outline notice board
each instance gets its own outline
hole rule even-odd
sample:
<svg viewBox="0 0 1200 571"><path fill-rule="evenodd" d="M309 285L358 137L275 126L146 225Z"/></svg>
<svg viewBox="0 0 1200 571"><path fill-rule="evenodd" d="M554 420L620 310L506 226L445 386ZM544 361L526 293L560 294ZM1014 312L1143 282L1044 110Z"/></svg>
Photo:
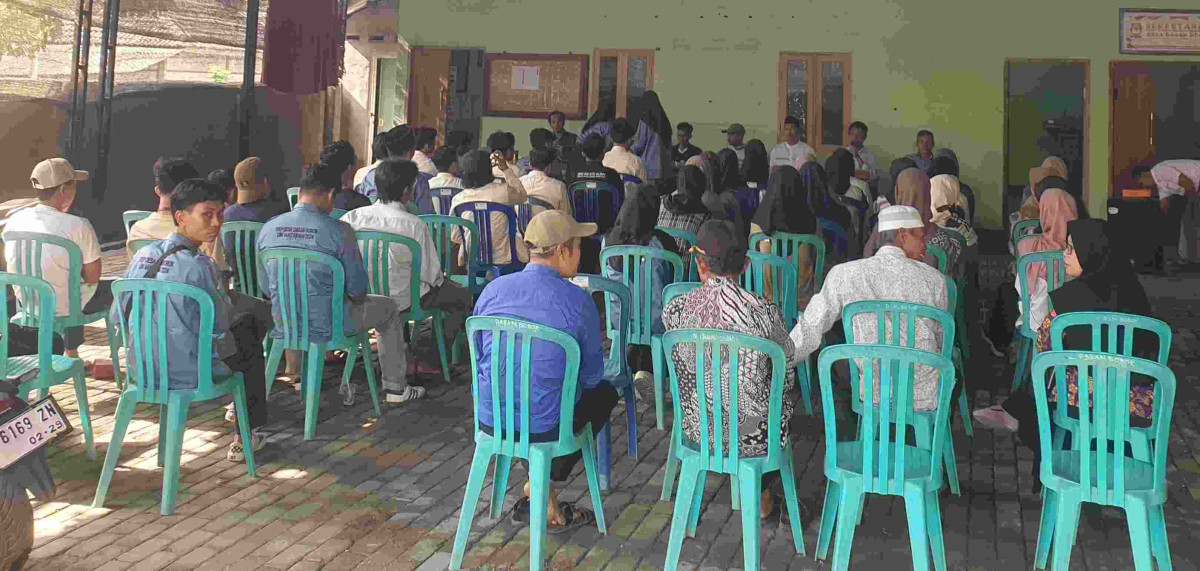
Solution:
<svg viewBox="0 0 1200 571"><path fill-rule="evenodd" d="M487 54L485 74L488 80L486 94L485 115L533 118L545 118L548 113L555 110L561 111L570 119L581 119L585 117L587 100L587 75L589 68L589 59L587 55L562 54L505 54Z"/></svg>

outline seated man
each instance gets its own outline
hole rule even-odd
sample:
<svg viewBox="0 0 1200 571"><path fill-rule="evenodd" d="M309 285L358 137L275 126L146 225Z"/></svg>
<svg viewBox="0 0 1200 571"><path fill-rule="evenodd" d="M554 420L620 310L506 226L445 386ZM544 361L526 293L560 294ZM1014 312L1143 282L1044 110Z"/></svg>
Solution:
<svg viewBox="0 0 1200 571"><path fill-rule="evenodd" d="M581 149L584 162L579 164L573 169L574 175L570 182L571 186L579 182L589 182L606 183L619 191L623 191L624 185L620 173L604 164L606 140L602 137L597 135L592 135L585 138L581 144ZM617 214L611 207L611 198L607 192L600 192L599 201L599 219L595 221L599 226L599 232L604 233L610 229ZM581 193L585 190L575 190L574 192Z"/></svg>
<svg viewBox="0 0 1200 571"><path fill-rule="evenodd" d="M415 152L416 139L415 130L406 125L400 125L388 131L383 141L387 156L382 157L376 153L377 163L387 158L412 160ZM415 202L421 214L431 214L435 213L429 190L429 181L434 176L426 173L420 173L414 186L412 202ZM377 188L374 179L374 167L365 174L361 182L356 184L355 191L369 198L377 197Z"/></svg>
<svg viewBox="0 0 1200 571"><path fill-rule="evenodd" d="M495 131L487 138L486 145L492 154L499 154L503 157L505 161L519 177L525 174L520 165L518 159L518 154L515 148L515 137L512 133L503 131ZM498 180L503 179L504 175L498 166L493 169L493 177Z"/></svg>
<svg viewBox="0 0 1200 571"><path fill-rule="evenodd" d="M458 154L457 149L450 147L442 147L433 153L432 160L438 173L431 179L428 182L430 189L445 188L453 188L462 189L463 185L462 181L457 175L458 170L457 165Z"/></svg>
<svg viewBox="0 0 1200 571"><path fill-rule="evenodd" d="M175 229L175 223L171 213L171 195L177 184L186 179L199 178L199 173L191 164L180 158L167 159L161 158L155 162L153 171L155 180L154 192L158 200L157 210L148 217L133 224L129 230L126 244L127 252L132 252L131 241L150 239L157 240L167 238ZM201 245L201 250L215 261L219 269L226 269L224 249L218 248L215 240Z"/></svg>
<svg viewBox="0 0 1200 571"><path fill-rule="evenodd" d="M79 306L84 314L91 314L108 309L112 302L111 280L101 279L100 247L93 227L87 219L67 213L76 197L76 182L88 180L88 172L75 170L65 158L51 158L38 163L31 173L31 184L38 192L38 203L10 215L3 232L38 232L66 238L78 246L82 255L81 281ZM68 274L69 262L67 252L61 248L52 247L43 249L41 262L42 278L50 284L56 296L56 316L67 316L70 310L68 291L70 278ZM83 342L83 327L70 327L63 332L64 356L78 358L78 348ZM20 252L15 248L8 246L5 250L6 266L11 272L18 267Z"/></svg>
<svg viewBox="0 0 1200 571"><path fill-rule="evenodd" d="M704 286L676 298L665 306L663 316L665 329L715 329L759 337L773 341L782 347L789 362L794 361L795 347L786 329L778 306L741 287L739 277L749 265L747 237L731 221L709 220L699 227L696 244L698 275ZM742 362L738 377L740 423L743 428L738 435L739 456L764 456L767 452L767 435L771 385L771 362L764 353L752 352L749 356L751 363ZM684 411L683 422L685 436L698 443L701 437L699 413L695 409L697 382L695 346L681 345L670 355L676 366ZM761 515L766 518L773 506L769 486L779 479L778 471L763 476ZM782 411L782 435L787 440L795 399L785 394ZM789 367L783 385L786 390L794 385L794 369ZM726 431L723 446L728 446L728 435Z"/></svg>
<svg viewBox="0 0 1200 571"><path fill-rule="evenodd" d="M611 123L610 137L614 145L605 155L603 161L604 166L612 168L620 174L634 176L644 181L648 180L646 168L641 158L629 150L633 137L637 133L638 125L626 119L618 118Z"/></svg>
<svg viewBox="0 0 1200 571"><path fill-rule="evenodd" d="M227 192L225 202L226 207L237 202L237 188L232 169L217 169L210 172L206 178L208 181L218 185Z"/></svg>
<svg viewBox="0 0 1200 571"><path fill-rule="evenodd" d="M212 296L214 304L212 370L214 377L235 372L242 373L245 386L253 451L261 449L267 436L258 431L267 422L267 410L262 339L272 325L270 306L266 301L242 295L236 291L223 288L214 261L200 250L200 244L213 242L220 233L225 192L220 186L201 179L187 179L176 186L170 201L176 229L167 238L144 247L135 255L124 277L165 280L199 287ZM198 385L197 354L200 314L193 302L180 296L167 296L166 329L171 340L168 347L169 388L174 389L192 389ZM244 461L244 447L236 431L226 459L236 462ZM113 323L121 323L119 311L128 311L129 293L112 310ZM227 420L235 420L232 412L226 415Z"/></svg>
<svg viewBox="0 0 1200 571"><path fill-rule="evenodd" d="M345 300L333 300L330 296L334 286L332 271L317 264L309 266L310 297L309 301L310 341L323 342L331 339L331 303L344 303L344 326L346 335L374 328L378 333L378 356L387 403L399 403L424 397L424 388L407 385L403 325L395 302L385 296L367 295L367 277L353 229L346 223L328 216L332 209L332 188L315 167L309 167L302 177L298 205L289 212L276 217L264 225L257 243L259 253L272 248L299 248L322 253L338 259L343 264ZM281 322L283 309L273 270L276 262L270 261L258 276L261 287L271 299L276 323ZM349 392L344 396L347 403L353 400L353 385L349 385ZM277 329L271 333L277 339L282 338L283 332Z"/></svg>
<svg viewBox="0 0 1200 571"><path fill-rule="evenodd" d="M813 296L790 335L796 347L796 360L804 359L818 348L824 335L841 317L843 308L853 302L867 300L882 300L912 302L946 310L948 305L945 278L938 270L924 263L926 249L925 232L920 214L914 207L898 205L886 208L879 214L878 229L882 245L871 257L835 265L827 274L821 291ZM938 381L935 370L918 364L913 386L913 402L915 410L928 410L936 408ZM922 318L917 319L915 349L942 354L942 326ZM854 320L854 343L876 343L878 339L875 317L859 314Z"/></svg>
<svg viewBox="0 0 1200 571"><path fill-rule="evenodd" d="M262 160L257 157L248 157L238 163L233 174L237 190L237 203L225 208L224 217L225 222L246 221L264 223L276 216L289 211L289 205L283 201L271 199L269 196L271 188L264 173L260 174Z"/></svg>
<svg viewBox="0 0 1200 571"><path fill-rule="evenodd" d="M531 130L529 138L531 146L530 154L518 160L516 170L527 175L531 172L531 166L532 154L540 150L548 150L553 151L551 162L540 169L551 177L564 182L569 179L569 166L565 158L567 152L573 152L573 147L562 147L555 142L555 136L552 131L542 128L536 128Z"/></svg>
<svg viewBox="0 0 1200 571"><path fill-rule="evenodd" d="M476 315L516 318L555 328L573 337L578 343L580 351L577 398L574 411L573 429L577 432L589 423L595 435L609 419L618 399L617 390L604 379L604 351L601 345L599 314L588 292L566 281L576 275L581 254L580 239L596 233L596 225L576 223L568 214L553 209L537 215L529 223L526 234L527 246L531 252L531 261L524 271L496 278L483 290L476 307ZM557 440L565 356L561 350L539 343L533 346L531 360L537 365L529 372L531 392L529 442L552 442ZM564 486L573 468L582 456L577 453L555 458L551 461L547 527L552 533L569 530L595 521L594 512L557 502L557 488ZM497 419L492 419L490 344L484 340L478 357L479 387L477 412L481 430L490 434ZM517 523L528 522L530 485L526 483L524 496L514 507L512 519Z"/></svg>
<svg viewBox="0 0 1200 571"><path fill-rule="evenodd" d="M417 164L419 171L430 176L435 176L438 172L431 158L435 148L438 133L435 128L424 127L415 129L416 141L412 160Z"/></svg>
<svg viewBox="0 0 1200 571"><path fill-rule="evenodd" d="M388 158L387 141L388 137L386 132L380 132L373 137L371 150L374 163L360 168L355 173L352 180L352 188L361 194L365 194L358 189L363 182L368 174L374 170L382 161Z"/></svg>
<svg viewBox="0 0 1200 571"><path fill-rule="evenodd" d="M549 146L533 150L528 158L530 169L529 173L521 177L521 181L529 197L538 199L548 204L553 208L571 214L572 210L566 191L566 187L563 182L550 176L546 171L553 163L555 159L555 150ZM536 206L532 209L535 215L547 208Z"/></svg>
<svg viewBox="0 0 1200 571"><path fill-rule="evenodd" d="M451 202L451 214L459 204L476 201L494 202L510 205L522 203L527 200L527 194L520 179L500 152L490 154L479 149L460 157L459 164L462 171L465 190L455 195ZM492 259L495 264L523 263L528 261L528 252L518 234L515 247L519 260L512 260L509 241L509 230L507 217L500 213L493 213L490 217L493 255ZM459 255L459 264L466 266L469 248L461 248ZM464 212L461 217L473 220L477 225L483 222L475 220L472 212ZM454 232L451 237L456 244L462 242L462 233ZM493 177L493 171L500 171L504 182L496 182Z"/></svg>
<svg viewBox="0 0 1200 571"><path fill-rule="evenodd" d="M413 276L410 250L401 246L390 247L388 283L391 297L399 311L405 311L411 306L410 285L412 278L420 281L420 302L423 309L440 309L446 312L444 339L452 340L461 332L466 318L471 312L473 305L473 295L464 287L444 277L436 248L429 228L419 217L408 212L404 205L409 199L418 171L415 162L389 159L380 164L376 171L376 182L380 199L378 203L349 212L341 218L356 231L378 231L399 235L415 240L421 247L421 275ZM415 361L408 371L424 374L440 372L436 369L423 369Z"/></svg>
<svg viewBox="0 0 1200 571"><path fill-rule="evenodd" d="M337 185L334 195L333 208L348 211L371 204L370 199L353 191L352 186L348 184L352 178L352 168L356 161L356 154L352 145L345 141L337 141L324 147L320 155L320 164L324 166L328 172L327 175L337 178Z"/></svg>

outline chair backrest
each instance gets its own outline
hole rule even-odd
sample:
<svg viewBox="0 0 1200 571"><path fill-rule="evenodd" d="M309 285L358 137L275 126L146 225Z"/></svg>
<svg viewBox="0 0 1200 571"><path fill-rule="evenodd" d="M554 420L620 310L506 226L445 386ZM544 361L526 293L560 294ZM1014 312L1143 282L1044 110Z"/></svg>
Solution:
<svg viewBox="0 0 1200 571"><path fill-rule="evenodd" d="M430 194L436 214L448 215L451 209L451 203L455 195L464 189L452 187L438 187L430 189Z"/></svg>
<svg viewBox="0 0 1200 571"><path fill-rule="evenodd" d="M68 257L67 284L69 315L74 316L81 315L80 291L82 278L82 254L78 245L63 237L44 233L11 231L4 234L4 247L9 251L16 252L16 262L8 266L7 271L21 275L43 278L42 256L44 247L58 247L66 250ZM24 300L21 296L17 296L19 308L24 315L19 324L28 327L37 327L37 322L30 310L37 310Z"/></svg>
<svg viewBox="0 0 1200 571"><path fill-rule="evenodd" d="M763 233L755 233L750 238L749 243L752 250L756 249L760 242L769 240L772 254L783 257L797 266L797 257L802 248L811 247L816 255L810 255L807 259L813 270L813 275L816 281L816 287L814 291L819 291L823 283L825 271L826 244L819 236L808 234L794 234L782 232L777 232L769 236Z"/></svg>
<svg viewBox="0 0 1200 571"><path fill-rule="evenodd" d="M601 268L609 267L609 259L617 258L621 260L621 281L630 289L632 297L630 309L621 308L622 316L630 322L630 343L649 345L652 333L652 324L655 316L652 309L653 293L653 261L660 260L669 263L673 270L670 284L683 280L683 262L679 255L660 248L645 246L621 246L605 247L600 254ZM606 311L609 322L613 320L612 305L607 305Z"/></svg>
<svg viewBox="0 0 1200 571"><path fill-rule="evenodd" d="M704 285L697 281L688 281L686 282L678 282L670 284L664 287L663 296L663 300L664 308L670 301L679 296L690 292Z"/></svg>
<svg viewBox="0 0 1200 571"><path fill-rule="evenodd" d="M212 342L214 311L212 296L201 288L187 284L164 280L140 278L132 279L117 279L112 286L113 298L124 310L118 312L125 350L128 375L126 389L131 385L140 389L142 402L166 403L169 392L170 364L168 360L169 348L181 341L168 335L168 296L180 296L195 302L199 312L199 324L197 341L198 376L196 391L203 393L212 393Z"/></svg>
<svg viewBox="0 0 1200 571"><path fill-rule="evenodd" d="M1133 357L1133 343L1137 330L1146 331L1156 336L1158 341L1158 351L1155 361L1167 366L1172 342L1173 334L1169 325L1159 320L1150 317L1114 312L1073 312L1059 315L1052 320L1050 331L1052 350L1062 352L1064 333L1068 327L1087 327L1090 333L1091 345L1087 350L1102 353ZM1071 348L1078 350L1084 348Z"/></svg>
<svg viewBox="0 0 1200 571"><path fill-rule="evenodd" d="M688 251L697 241L695 233L676 228L670 228L656 225L655 229L664 233L674 239L679 247L679 250L685 266L685 279L693 279L697 278L698 270L693 256Z"/></svg>
<svg viewBox="0 0 1200 571"><path fill-rule="evenodd" d="M236 273L236 278L235 284L238 291L245 295L258 298L265 298L264 294L258 282L258 267L256 241L263 225L262 223L249 221L224 222L221 227L222 246L226 249L226 260Z"/></svg>
<svg viewBox="0 0 1200 571"><path fill-rule="evenodd" d="M1040 228L1040 219L1026 219L1017 221L1012 227L1011 240L1014 245L1023 237L1027 235L1033 234L1038 232Z"/></svg>
<svg viewBox="0 0 1200 571"><path fill-rule="evenodd" d="M542 199L534 196L527 196L527 202L513 205L517 215L517 223L519 233L524 234L528 224L535 214L533 210L534 207L540 208L544 210L553 210L554 206Z"/></svg>
<svg viewBox="0 0 1200 571"><path fill-rule="evenodd" d="M563 447L573 441L574 404L577 390L580 353L577 341L569 335L553 328L518 319L486 316L474 316L465 320L469 345L476 430L479 426L479 396L485 389L481 384L479 358L487 347L489 374L489 386L485 388L490 396L493 422L492 453L512 457L529 458L529 431L531 412L531 353L535 340L555 345L565 353L565 369L562 374L558 444ZM519 404L512 397L519 394ZM518 417L521 429L518 434Z"/></svg>
<svg viewBox="0 0 1200 571"><path fill-rule="evenodd" d="M626 285L616 280L593 274L578 274L569 281L575 285L584 289L590 294L598 292L603 293L606 305L615 302L619 303L621 308L631 307L632 301L630 290ZM628 362L625 356L627 352L629 332L629 320L623 318L616 328L612 323L608 324L607 331L611 344L609 354L606 358L606 378L610 372L623 378L628 378Z"/></svg>
<svg viewBox="0 0 1200 571"><path fill-rule="evenodd" d="M129 250L128 254L131 256L137 253L139 250L148 245L160 241L157 239L138 239L129 241Z"/></svg>
<svg viewBox="0 0 1200 571"><path fill-rule="evenodd" d="M323 253L297 248L270 248L259 251L259 271L273 275L277 298L272 302L280 308L274 327L282 331L283 337L275 342L282 342L285 349L308 350L310 343L310 301L308 273L310 264L325 265L333 274L333 290L331 296L331 319L330 330L335 337L344 331L344 299L345 277L344 268L339 260ZM270 261L276 262L274 268L267 267Z"/></svg>
<svg viewBox="0 0 1200 571"><path fill-rule="evenodd" d="M1019 290L1022 315L1026 316L1023 320L1022 327L1026 329L1028 336L1033 337L1041 323L1030 323L1031 301L1028 285L1027 275L1031 264L1039 263L1043 265L1042 277L1047 281L1047 292L1052 291L1063 284L1066 278L1062 249L1029 253L1018 257L1016 263L1018 274L1017 282Z"/></svg>
<svg viewBox="0 0 1200 571"><path fill-rule="evenodd" d="M940 354L948 358L952 358L954 345L955 322L951 313L938 308L911 302L895 301L869 300L853 302L845 306L842 312L843 329L847 344L855 344L854 325L854 317L865 314L873 314L875 318L876 339L873 344L894 346L915 349L917 319L922 318L934 321L941 325L942 331L941 349Z"/></svg>
<svg viewBox="0 0 1200 571"><path fill-rule="evenodd" d="M515 210L507 204L485 201L462 202L453 209L453 215L465 219L465 214L470 213L471 219L476 222L477 233L471 235L471 241L478 237L479 246L475 253L479 264L483 266L490 266L494 264L493 242L494 238L491 221L493 215L505 216L509 241L510 263L520 263L516 248L518 227ZM480 222L481 217L486 223Z"/></svg>
<svg viewBox="0 0 1200 571"><path fill-rule="evenodd" d="M55 316L56 298L52 286L44 280L34 277L5 272L0 272L0 287L3 291L4 300L0 310L0 324L7 324L11 316L8 309L9 289L20 292L19 297L28 301L25 305L26 321L37 328L39 373L48 374L52 369L53 320ZM0 379L8 379L9 334L0 335Z"/></svg>
<svg viewBox="0 0 1200 571"><path fill-rule="evenodd" d="M1020 237L1015 240L1014 249L1018 253L1020 250L1021 244L1027 241L1032 241L1036 240L1042 236L1042 234L1038 232L1033 232Z"/></svg>
<svg viewBox="0 0 1200 571"><path fill-rule="evenodd" d="M430 230L434 245L437 252L444 277L449 278L452 270L457 264L452 236L457 235L461 243L469 245L470 251L467 257L468 263L468 280L473 281L475 274L471 270L477 266L479 244L478 240L470 239L478 234L477 225L471 220L455 216L430 214L419 216Z"/></svg>
<svg viewBox="0 0 1200 571"><path fill-rule="evenodd" d="M771 340L732 332L703 329L680 329L666 332L663 336L663 346L672 389L674 414L677 422L683 418L682 402L684 398L673 354L685 359L694 356L696 386L692 387L701 440L698 444L701 469L730 474L738 474L739 444L739 400L742 396L738 380L741 366L754 366L744 361L754 357L753 352L764 354L771 360L771 380L768 405L766 463L775 462L781 455L781 438L783 385L788 364L782 348ZM727 408L723 404L727 399L729 404Z"/></svg>
<svg viewBox="0 0 1200 571"><path fill-rule="evenodd" d="M772 297L771 301L781 310L785 327L790 331L795 321L797 313L796 285L797 277L796 267L788 260L780 256L748 250L747 254L751 264L741 276L742 288L759 295L764 295L769 291Z"/></svg>
<svg viewBox="0 0 1200 571"><path fill-rule="evenodd" d="M570 185L568 189L568 196L571 203L575 219L579 222L587 222L594 223L600 220L600 191L605 190L609 193L611 208L611 215L615 218L623 200L623 193L608 183L593 181L579 181Z"/></svg>
<svg viewBox="0 0 1200 571"><path fill-rule="evenodd" d="M298 202L300 187L289 187L286 192L290 208L294 209Z"/></svg>
<svg viewBox="0 0 1200 571"><path fill-rule="evenodd" d="M936 269L943 274L947 274L947 253L943 248L933 245L927 245L927 253L932 256L933 256L936 262Z"/></svg>
<svg viewBox="0 0 1200 571"><path fill-rule="evenodd" d="M1080 483L1081 501L1123 507L1129 475L1138 480L1152 479L1153 496L1165 496L1167 447L1176 388L1176 377L1168 367L1149 360L1084 351L1050 351L1035 355L1032 365L1033 379L1045 379L1050 368L1055 370L1052 382L1056 387L1059 402L1065 402L1068 392L1066 367L1076 367L1079 386L1077 393L1078 421L1072 432L1072 438L1095 446L1082 445L1083 452L1058 452L1042 455L1040 473L1043 484L1058 479ZM1152 426L1149 431L1151 462L1129 459L1124 453L1132 435L1129 422L1131 373L1153 380ZM1033 381L1042 450L1051 450L1049 406L1046 383ZM1062 454L1078 455L1078 462L1053 462Z"/></svg>
<svg viewBox="0 0 1200 571"><path fill-rule="evenodd" d="M356 238L368 279L368 294L391 297L391 290L389 278L389 266L393 263L398 263L397 251L392 248L407 248L411 266L411 278L408 286L411 303L419 304L420 296L422 251L419 242L405 236L385 232L371 231L356 231Z"/></svg>
<svg viewBox="0 0 1200 571"><path fill-rule="evenodd" d="M340 218L346 214L347 210L339 209L332 209L330 213L331 217L336 220L340 220Z"/></svg>
<svg viewBox="0 0 1200 571"><path fill-rule="evenodd" d="M821 353L817 364L824 413L827 474L839 468L839 455L849 454L862 460L854 463L862 468L864 492L894 495L903 495L908 461L916 449L906 445L913 414L913 386L916 364L926 365L936 371L939 379L935 413L933 441L930 449L920 453L932 455L927 471L917 476L931 478L936 488L941 486L941 458L949 424L950 399L953 388L954 369L950 358L933 353L887 345L839 345L826 348ZM844 361L852 370L859 359L866 361L861 378L850 381L855 392L860 381L865 394L880 394L879 402L873 406L863 406L857 418L860 426L858 444L847 449L839 446L837 426L838 407L834 404L831 369L838 361Z"/></svg>
<svg viewBox="0 0 1200 571"><path fill-rule="evenodd" d="M760 199L760 192L758 189L744 188L733 191L734 197L738 205L741 215L744 220L750 220L754 215L759 205Z"/></svg>
<svg viewBox="0 0 1200 571"><path fill-rule="evenodd" d="M133 224L150 216L153 212L142 210L127 210L123 212L122 217L127 237Z"/></svg>
<svg viewBox="0 0 1200 571"><path fill-rule="evenodd" d="M849 239L845 230L835 222L831 220L823 218L818 218L817 221L822 232L828 236L834 245L835 249L840 255L844 256L848 255L849 243Z"/></svg>

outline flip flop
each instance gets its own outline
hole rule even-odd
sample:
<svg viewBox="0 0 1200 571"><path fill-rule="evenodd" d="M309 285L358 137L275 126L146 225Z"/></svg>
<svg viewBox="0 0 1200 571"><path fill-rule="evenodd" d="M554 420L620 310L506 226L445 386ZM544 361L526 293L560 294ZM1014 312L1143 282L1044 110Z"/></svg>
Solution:
<svg viewBox="0 0 1200 571"><path fill-rule="evenodd" d="M530 507L530 501L528 497L522 497L514 504L510 520L514 525L526 525L529 523Z"/></svg>
<svg viewBox="0 0 1200 571"><path fill-rule="evenodd" d="M576 507L568 502L560 502L559 506L563 513L566 521L564 525L558 526L548 524L546 531L548 534L557 535L568 533L587 525L593 524L597 521L594 512L590 510Z"/></svg>

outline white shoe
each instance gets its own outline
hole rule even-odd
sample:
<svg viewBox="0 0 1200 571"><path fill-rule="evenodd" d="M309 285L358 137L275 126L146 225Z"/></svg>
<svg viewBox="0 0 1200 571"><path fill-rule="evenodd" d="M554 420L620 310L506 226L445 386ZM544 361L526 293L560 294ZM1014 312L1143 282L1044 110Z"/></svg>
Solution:
<svg viewBox="0 0 1200 571"><path fill-rule="evenodd" d="M422 398L424 397L426 391L424 387L409 385L401 392L395 392L387 391L385 397L385 401L389 403L401 403Z"/></svg>
<svg viewBox="0 0 1200 571"><path fill-rule="evenodd" d="M347 383L340 386L338 392L343 398L343 406L349 406L353 405L355 396L355 385Z"/></svg>
<svg viewBox="0 0 1200 571"><path fill-rule="evenodd" d="M232 442L227 453L227 460L234 462L243 462L245 459L243 443L239 439ZM251 441L253 451L257 452L265 445L266 435L259 433L256 429L251 431Z"/></svg>
<svg viewBox="0 0 1200 571"><path fill-rule="evenodd" d="M226 406L226 411L224 417L227 422L235 423L236 425L237 419L234 404L232 402Z"/></svg>

